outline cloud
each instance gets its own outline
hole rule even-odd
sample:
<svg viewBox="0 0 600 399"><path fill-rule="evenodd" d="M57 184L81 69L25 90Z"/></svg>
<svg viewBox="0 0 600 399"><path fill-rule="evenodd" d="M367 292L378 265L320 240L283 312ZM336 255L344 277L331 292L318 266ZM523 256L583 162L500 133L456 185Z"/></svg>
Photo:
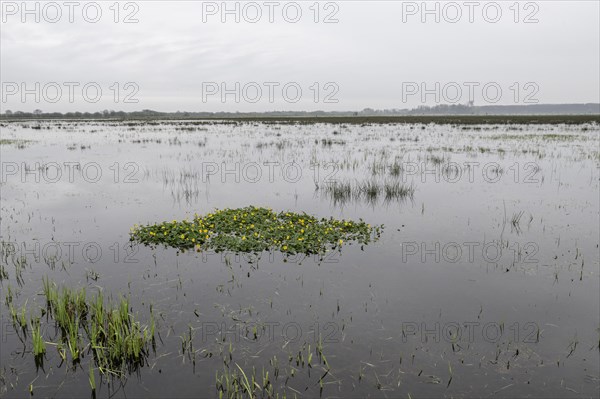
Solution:
<svg viewBox="0 0 600 399"><path fill-rule="evenodd" d="M58 82L98 83L104 90L98 103L88 102L79 92L74 102L65 101L32 103L30 95L24 102L18 93L3 101L2 108L29 110L36 108L61 111L111 109L135 109L235 111L286 109L316 109L409 108L425 103L419 94L403 100L403 83L410 82L442 87L449 83L478 82L481 86L494 81L504 90L499 104L512 104L516 100L511 86L534 82L540 87L536 95L539 102L599 102L600 5L596 2L556 2L519 3L519 15L505 3L501 3L501 18L493 24L483 11L486 1L472 13L473 22L469 22L468 10L462 5L460 21L451 22L456 16L444 1L438 4L436 12L427 13L418 2L338 2L320 3L318 16L312 3L301 2L302 16L293 24L282 10L292 2L281 2L272 13L273 23L269 22L268 9L259 1L262 18L254 24L247 20L256 17L246 3L227 3L230 11L238 4L240 22L236 23L233 13L202 14L207 2L157 2L133 2L137 7L126 9L122 2L117 17L110 3L102 3L102 17L97 23L88 23L78 8L72 24L65 16L57 23L45 22L43 13L38 24L28 15L28 22L22 23L20 13L4 15L6 22L0 26L2 81L28 84ZM302 87L302 97L297 103L284 100L280 91L275 102L266 101L266 94L256 103L230 96L223 100L220 94L211 97L211 101L201 102L205 82L224 83L227 88L252 83L278 82L280 86L293 82ZM115 102L111 85L122 85L134 81L139 87L136 103ZM336 103L322 102L328 92L324 87L328 82L337 84ZM436 96L428 96L425 102L432 106ZM123 23L127 15L138 23ZM537 19L538 23L523 23L527 18ZM323 23L328 16L338 23ZM485 100L479 92L479 104ZM539 8L525 8L531 3ZM211 4L221 8L221 2ZM435 3L429 2L430 12Z"/></svg>

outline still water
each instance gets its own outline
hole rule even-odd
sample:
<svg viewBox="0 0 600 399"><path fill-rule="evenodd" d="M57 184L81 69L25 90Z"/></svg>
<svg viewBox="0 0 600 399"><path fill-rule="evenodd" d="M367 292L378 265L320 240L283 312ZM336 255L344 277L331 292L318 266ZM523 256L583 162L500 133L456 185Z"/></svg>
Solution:
<svg viewBox="0 0 600 399"><path fill-rule="evenodd" d="M263 388L267 371L272 395L292 397L471 397L476 396L597 397L600 384L599 205L600 156L599 125L465 126L408 124L356 125L314 124L310 125L185 121L119 122L4 122L2 129L1 231L2 246L0 387L2 396L91 397L90 368L95 375L96 397L218 397L218 378L235 373L256 377L255 395L270 396ZM259 256L189 252L132 245L128 234L134 225L189 218L223 208L237 208L251 205L386 225L380 240L367 246L348 245L323 257L263 253ZM130 297L130 312L143 324L149 324L151 308L156 318L156 345L140 368L119 379L102 376L88 352L77 365L62 361L56 348L61 337L50 318L40 318L47 354L36 368L30 334L24 338L12 321L6 298L10 293L15 308L33 316L46 306L41 283L47 277L59 286L86 288L88 295L102 291L105 298ZM391 186L406 188L407 194L393 194Z"/></svg>

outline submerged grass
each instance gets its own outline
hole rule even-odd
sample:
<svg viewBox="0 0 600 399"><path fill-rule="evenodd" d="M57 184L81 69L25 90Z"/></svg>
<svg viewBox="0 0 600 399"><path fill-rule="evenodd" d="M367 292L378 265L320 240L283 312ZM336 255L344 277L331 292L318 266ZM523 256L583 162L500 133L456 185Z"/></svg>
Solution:
<svg viewBox="0 0 600 399"><path fill-rule="evenodd" d="M257 253L267 250L278 250L287 254L322 254L331 249L340 248L344 243L355 242L366 244L380 237L383 226L372 226L362 221L353 221L319 218L304 213L300 214L291 212L274 213L271 209L250 206L245 208L218 210L203 217L196 215L192 221L175 221L143 226L137 226L132 229L130 240L153 246L162 244L184 250L193 249L200 251L207 250Z"/></svg>
<svg viewBox="0 0 600 399"><path fill-rule="evenodd" d="M43 337L40 326L40 321L39 317L32 317L30 326L31 330L33 346L33 351L36 367L38 367L43 364L43 358L46 353L46 343Z"/></svg>
<svg viewBox="0 0 600 399"><path fill-rule="evenodd" d="M573 141L582 139L582 135L568 134L547 133L543 134L508 134L500 134L492 135L488 137L491 140L513 140L534 141L538 140L551 141Z"/></svg>
<svg viewBox="0 0 600 399"><path fill-rule="evenodd" d="M285 358L279 360L276 355L269 359L269 366L258 369L253 366L244 368L237 363L225 363L222 371L217 370L215 376L216 390L219 398L239 399L237 398L284 398L288 397L288 393L293 397L298 397L299 391L293 388L296 377L307 378L310 382L306 384L304 395L308 397L317 397L316 391L318 386L319 397L323 397L323 392L326 384L331 375L331 368L323 351L323 344L320 335L317 346L311 348L310 344L305 343L298 349L287 353L287 364ZM307 373L300 377L300 371Z"/></svg>
<svg viewBox="0 0 600 399"><path fill-rule="evenodd" d="M351 202L364 202L375 206L382 198L384 203L390 203L394 201L401 202L414 197L415 188L414 185L408 185L395 180L386 181L382 183L372 180L368 180L363 182L337 181L326 185L322 188L324 193L329 197L334 204L344 205Z"/></svg>
<svg viewBox="0 0 600 399"><path fill-rule="evenodd" d="M0 146L4 146L13 145L17 146L17 148L22 149L30 142L29 140L15 139L0 139Z"/></svg>
<svg viewBox="0 0 600 399"><path fill-rule="evenodd" d="M118 303L105 303L102 293L100 292L90 298L86 296L85 288L75 290L65 287L59 289L56 284L44 277L43 284L43 289L47 304L47 313L54 321L60 332L60 342L56 344L58 350L63 360L67 360L67 351L74 363L79 361L84 351L89 350L93 355L99 370L102 374L121 375L126 371L132 371L143 365L148 354L150 345L154 343L154 322L152 317L152 326L142 326L129 311L130 306L128 298L120 298ZM36 331L34 328L34 349L39 346L40 350L33 350L37 354L43 354L40 338L36 338ZM36 329L39 334L39 322Z"/></svg>

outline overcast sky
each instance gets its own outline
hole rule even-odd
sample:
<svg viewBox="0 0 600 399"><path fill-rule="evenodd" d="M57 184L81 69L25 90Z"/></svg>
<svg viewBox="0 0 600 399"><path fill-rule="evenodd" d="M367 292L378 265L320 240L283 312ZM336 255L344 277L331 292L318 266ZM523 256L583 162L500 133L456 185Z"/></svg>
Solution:
<svg viewBox="0 0 600 399"><path fill-rule="evenodd" d="M2 110L84 111L152 109L166 111L360 110L364 108L405 108L442 103L466 103L472 95L475 105L502 104L600 102L600 1L585 1L487 2L427 2L428 14L424 13L422 2L363 1L311 2L226 2L232 13L223 14L223 2L179 1L146 1L124 2L77 2L73 7L62 3L29 2L30 13L23 11L22 2L2 1L1 52Z"/></svg>

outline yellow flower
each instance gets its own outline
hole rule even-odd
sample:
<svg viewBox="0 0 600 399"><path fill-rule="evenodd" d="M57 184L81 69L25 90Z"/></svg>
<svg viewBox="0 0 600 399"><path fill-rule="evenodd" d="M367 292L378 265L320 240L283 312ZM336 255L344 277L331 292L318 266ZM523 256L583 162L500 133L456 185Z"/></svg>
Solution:
<svg viewBox="0 0 600 399"><path fill-rule="evenodd" d="M204 236L207 238L205 239L209 239L209 235Z"/></svg>
<svg viewBox="0 0 600 399"><path fill-rule="evenodd" d="M246 237L244 236L242 236L242 240L246 240Z"/></svg>
<svg viewBox="0 0 600 399"><path fill-rule="evenodd" d="M287 250L288 247L284 245L282 248L283 250Z"/></svg>
<svg viewBox="0 0 600 399"><path fill-rule="evenodd" d="M192 238L191 241L194 242L195 242L195 238Z"/></svg>
<svg viewBox="0 0 600 399"><path fill-rule="evenodd" d="M183 234L181 234L180 238L183 239L185 238L185 235Z"/></svg>
<svg viewBox="0 0 600 399"><path fill-rule="evenodd" d="M342 243L343 245L343 241L341 238L339 241L340 246Z"/></svg>

